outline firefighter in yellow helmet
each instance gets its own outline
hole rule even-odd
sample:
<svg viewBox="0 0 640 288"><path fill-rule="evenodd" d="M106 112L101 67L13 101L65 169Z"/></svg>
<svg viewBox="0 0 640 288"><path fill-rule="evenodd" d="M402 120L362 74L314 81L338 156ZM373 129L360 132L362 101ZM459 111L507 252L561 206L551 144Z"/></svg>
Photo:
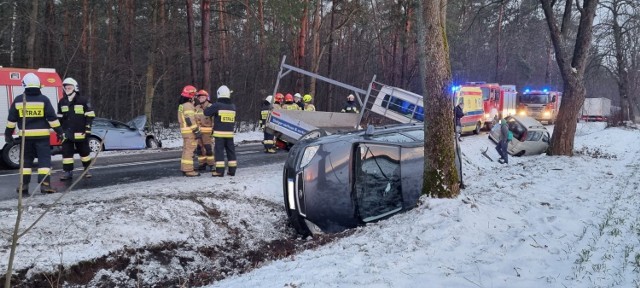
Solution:
<svg viewBox="0 0 640 288"><path fill-rule="evenodd" d="M208 165L213 172L214 161L212 136L213 128L213 119L204 115L204 110L213 104L209 100L209 93L205 90L200 89L196 94L196 98L194 99L196 112L195 113L196 122L198 125L202 134L202 138L198 140L198 146L199 150L198 157L199 171L206 171Z"/></svg>
<svg viewBox="0 0 640 288"><path fill-rule="evenodd" d="M214 124L213 135L215 140L214 153L216 170L212 172L212 177L223 177L225 169L225 153L226 151L228 171L226 175L235 176L237 166L237 162L234 144L234 136L236 109L235 105L231 101L230 97L232 92L226 85L221 85L217 91L217 101L204 110L204 116L213 117Z"/></svg>
<svg viewBox="0 0 640 288"><path fill-rule="evenodd" d="M303 96L304 108L305 111L316 111L315 105L310 102L313 100L313 99L311 95L309 94L307 94Z"/></svg>
<svg viewBox="0 0 640 288"><path fill-rule="evenodd" d="M202 138L202 134L196 121L195 114L194 97L196 93L196 89L193 85L188 85L183 88L180 99L180 103L178 109L178 121L180 125L180 129L183 140L183 151L181 159L181 170L185 176L189 177L200 176L200 172L194 171L194 164L193 157L198 144L198 140Z"/></svg>

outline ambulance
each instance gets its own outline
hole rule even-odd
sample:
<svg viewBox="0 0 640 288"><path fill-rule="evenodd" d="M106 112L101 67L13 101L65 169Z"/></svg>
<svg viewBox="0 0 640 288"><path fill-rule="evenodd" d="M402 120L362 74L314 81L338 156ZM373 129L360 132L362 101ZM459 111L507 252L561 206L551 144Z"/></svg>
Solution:
<svg viewBox="0 0 640 288"><path fill-rule="evenodd" d="M462 129L461 133L466 133L471 132L474 134L478 134L484 125L485 120L483 104L482 91L479 87L467 86L453 86L452 88L456 107L461 101L464 105L463 110L465 116L461 119Z"/></svg>
<svg viewBox="0 0 640 288"><path fill-rule="evenodd" d="M48 97L55 110L57 110L59 100L63 97L62 80L55 70L51 68L28 69L20 68L0 67L0 134L2 134L0 138L1 156L0 158L5 166L14 169L19 167L20 151L20 147L17 135L12 136L17 140L12 143L6 143L4 133L7 122L9 108L15 98L23 93L22 79L28 73L34 73L39 77L42 86L41 90L42 94ZM59 150L61 143L58 142L54 132L51 129L50 139L50 143L54 152Z"/></svg>

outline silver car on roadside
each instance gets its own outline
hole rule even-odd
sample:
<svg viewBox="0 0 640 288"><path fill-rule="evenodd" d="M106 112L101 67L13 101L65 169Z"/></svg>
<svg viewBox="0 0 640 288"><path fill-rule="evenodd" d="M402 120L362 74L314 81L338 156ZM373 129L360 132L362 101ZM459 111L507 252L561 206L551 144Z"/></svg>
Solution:
<svg viewBox="0 0 640 288"><path fill-rule="evenodd" d="M536 155L541 154L546 152L550 143L550 135L547 129L537 120L529 116L516 115L505 117L509 129L513 134L513 140L508 145L507 152L511 155L515 156ZM489 134L489 139L490 139L497 143L499 142L501 137L500 128L501 125L495 125Z"/></svg>

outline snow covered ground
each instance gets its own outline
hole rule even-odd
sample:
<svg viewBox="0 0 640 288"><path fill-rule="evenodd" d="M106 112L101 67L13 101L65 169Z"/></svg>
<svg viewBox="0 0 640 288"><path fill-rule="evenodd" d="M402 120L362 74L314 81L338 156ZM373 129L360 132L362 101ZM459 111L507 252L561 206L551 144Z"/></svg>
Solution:
<svg viewBox="0 0 640 288"><path fill-rule="evenodd" d="M30 232L21 239L14 268L29 277L45 271L53 271L60 264L67 268L77 263L102 257L104 261L126 261L123 269L100 269L98 264L88 280L75 280L66 284L137 286L150 286L172 278L184 279L173 284L207 285L216 287L640 287L640 133L637 129L605 128L601 123L579 123L575 144L577 157L534 156L510 159L509 166L489 161L479 151L489 146L493 157L497 156L485 134L465 137L462 146L466 188L457 199L422 199L422 204L413 210L344 234L324 245L320 244L285 257L274 255L261 261L252 260L258 252L275 254L281 240L295 238L285 224L281 186L282 164L253 168L239 169L236 177L215 178L203 177L202 181L186 183L179 177L115 187L72 191ZM15 220L15 201L0 202L0 229L5 239L0 248L0 269L5 270L9 251L7 239ZM55 195L28 198L22 228L30 223L51 204ZM315 240L297 238L296 246ZM197 278L202 273L216 274L210 278ZM156 250L154 258L144 256ZM226 258L206 257L223 254ZM161 251L170 251L163 259ZM196 279L214 279L206 283Z"/></svg>

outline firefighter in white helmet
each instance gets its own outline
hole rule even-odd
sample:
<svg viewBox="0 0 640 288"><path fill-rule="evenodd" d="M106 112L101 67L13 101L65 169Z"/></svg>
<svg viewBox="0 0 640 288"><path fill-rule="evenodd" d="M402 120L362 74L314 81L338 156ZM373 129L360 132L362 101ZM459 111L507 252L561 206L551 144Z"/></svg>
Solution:
<svg viewBox="0 0 640 288"><path fill-rule="evenodd" d="M349 94L347 97L347 101L343 107L341 111L341 112L348 113L359 113L359 111L354 100L355 100L355 96L353 94Z"/></svg>
<svg viewBox="0 0 640 288"><path fill-rule="evenodd" d="M85 177L89 178L93 175L88 171L91 161L89 139L91 132L92 122L95 117L95 113L86 97L80 93L77 81L72 78L66 78L63 82L64 97L58 102L58 117L65 135L66 141L62 142L63 174L59 180L70 180L73 175L75 150L80 155L80 159L85 170Z"/></svg>
<svg viewBox="0 0 640 288"><path fill-rule="evenodd" d="M262 143L264 147L264 153L275 153L277 152L274 146L275 142L274 140L274 136L266 131L266 121L270 112L274 109L272 103L273 98L271 94L265 98L261 105L261 108L259 121L260 129L263 130L263 139Z"/></svg>
<svg viewBox="0 0 640 288"><path fill-rule="evenodd" d="M17 127L19 130L19 136L24 137L24 157L20 173L22 176L22 185L18 185L17 192L20 194L28 193L28 186L30 181L35 158L38 159L37 169L38 181L41 185L41 193L53 193L58 192L50 185L51 159L51 151L49 141L50 134L49 129L53 128L57 135L58 141L64 141L64 135L59 121L57 118L55 110L47 96L42 95L40 80L34 73L27 73L22 79L22 84L25 89L23 94L16 97L9 108L9 112L5 132L5 140L8 144L14 141L12 135ZM23 127L23 118L25 122Z"/></svg>
<svg viewBox="0 0 640 288"><path fill-rule="evenodd" d="M188 85L183 88L180 98L180 103L178 109L178 121L180 125L180 129L183 140L183 151L181 159L181 170L184 176L189 177L200 176L200 172L194 171L194 164L193 157L198 144L198 140L202 138L202 134L196 121L195 116L194 98L196 93L196 89L193 85Z"/></svg>
<svg viewBox="0 0 640 288"><path fill-rule="evenodd" d="M226 151L228 171L226 175L235 176L237 166L237 162L234 144L234 135L236 111L236 107L231 101L230 97L232 92L226 85L221 85L217 91L217 101L203 111L205 116L213 117L214 126L213 129L213 136L215 140L214 149L214 156L216 169L212 172L212 176L217 177L223 177L225 170L225 153Z"/></svg>

